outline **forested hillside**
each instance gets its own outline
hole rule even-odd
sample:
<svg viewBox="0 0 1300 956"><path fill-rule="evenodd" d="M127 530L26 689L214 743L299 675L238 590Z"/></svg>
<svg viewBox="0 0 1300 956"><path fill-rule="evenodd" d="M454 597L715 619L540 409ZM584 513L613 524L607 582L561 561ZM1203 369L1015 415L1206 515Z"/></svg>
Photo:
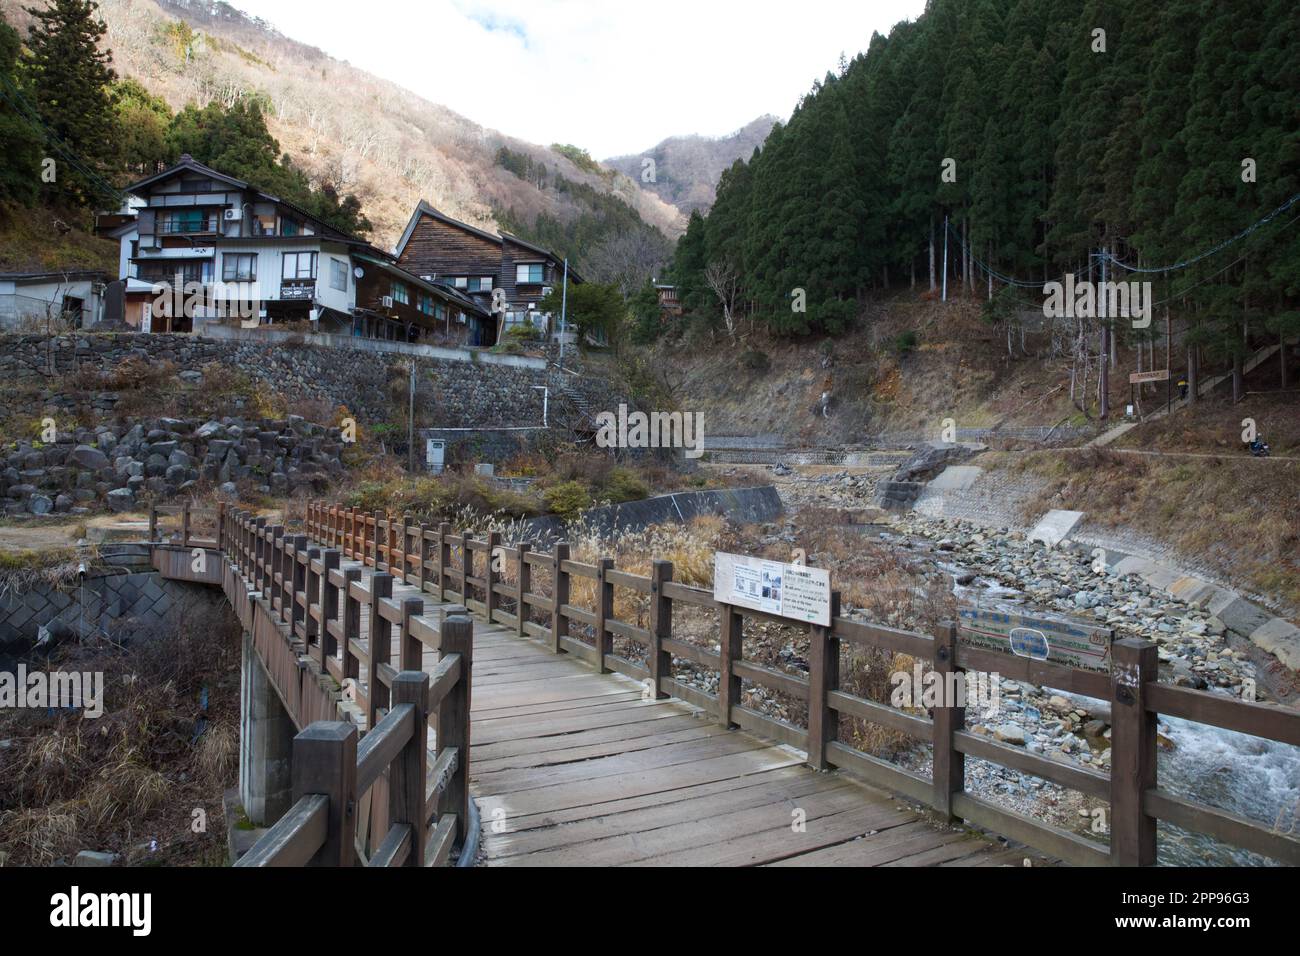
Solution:
<svg viewBox="0 0 1300 956"><path fill-rule="evenodd" d="M1300 211L1300 152L1300 9L1290 0L1243 5L1203 0L1152 0L1138 5L1069 0L931 0L923 16L872 38L868 49L816 83L786 124L778 125L751 161L738 161L724 174L712 212L693 216L677 250L674 272L694 321L730 326L747 317L779 334L843 331L855 318L866 293L892 287L942 285L946 218L950 290L989 297L988 321L1008 325L1043 305L1042 284L1070 272L1099 279L1103 262L1111 279L1152 281L1157 302L1168 305L1187 345L1214 363L1238 364L1254 339L1300 332L1300 229L1290 228ZM1102 355L1138 340L1134 329L1080 319L1060 332L1078 358Z"/></svg>
<svg viewBox="0 0 1300 956"><path fill-rule="evenodd" d="M424 198L448 214L487 228L501 227L497 212L510 210L510 226L528 238L559 235L571 249L582 235L586 254L607 237L622 235L629 220L641 231L675 234L681 217L678 210L604 168L584 169L564 152L524 142L481 127L439 105L283 35L225 3L198 0L100 0L92 14L108 28L97 41L119 79L129 84L115 88L111 101L142 121L148 136L154 113L258 113L277 147L315 192L357 197L357 213L369 222L374 242L387 248L395 242L419 199ZM576 188L568 190L526 182L495 162L502 147L548 165ZM25 42L33 17L27 8L45 9L41 0L0 0L0 12ZM130 170L105 168L117 186L127 180ZM216 164L243 154L237 149L225 149ZM137 130L128 124L121 129L123 139L137 139Z"/></svg>

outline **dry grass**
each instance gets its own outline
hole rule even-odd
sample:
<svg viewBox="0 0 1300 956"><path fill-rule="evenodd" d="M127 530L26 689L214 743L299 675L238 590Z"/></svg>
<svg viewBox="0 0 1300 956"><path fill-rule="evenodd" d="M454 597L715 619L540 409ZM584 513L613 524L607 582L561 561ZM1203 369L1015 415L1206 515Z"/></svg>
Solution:
<svg viewBox="0 0 1300 956"><path fill-rule="evenodd" d="M237 627L223 609L215 609L210 615L194 615L177 631L148 634L135 630L130 646L88 645L70 648L54 665L60 670L104 673L104 715L95 720L78 713L15 710L0 715L0 734L14 743L0 753L0 850L16 865L47 865L85 848L115 852L130 862L150 861L176 865L212 862L223 854L222 792L233 783L236 759L239 687ZM200 806L207 812L208 832L197 834L191 831L192 812ZM139 850L142 843L158 842L156 853ZM204 690L209 700L205 711L199 700Z"/></svg>
<svg viewBox="0 0 1300 956"><path fill-rule="evenodd" d="M1227 581L1273 602L1294 615L1300 607L1300 463L1257 460L1236 455L1220 457L1154 457L1130 455L1105 449L1066 453L1038 452L1021 457L1019 468L1048 480L1043 490L1025 505L1026 517L1053 508L1084 511L1091 520L1115 528L1128 528L1171 544L1191 563L1207 567Z"/></svg>

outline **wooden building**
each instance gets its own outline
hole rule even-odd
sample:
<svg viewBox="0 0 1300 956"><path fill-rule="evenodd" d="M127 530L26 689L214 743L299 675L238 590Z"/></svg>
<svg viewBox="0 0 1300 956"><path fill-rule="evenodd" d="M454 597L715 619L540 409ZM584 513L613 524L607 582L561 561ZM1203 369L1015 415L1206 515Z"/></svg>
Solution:
<svg viewBox="0 0 1300 956"><path fill-rule="evenodd" d="M489 323L488 310L464 293L424 280L401 269L394 256L326 223L297 206L184 156L176 165L127 187L134 199L107 223L109 234L120 240L120 276L125 284L124 320L141 331L199 332L208 322L238 324L245 328L306 326L312 330L414 342L427 341L450 344L467 341L470 322Z"/></svg>
<svg viewBox="0 0 1300 956"><path fill-rule="evenodd" d="M541 299L564 281L564 260L550 251L509 234L497 235L441 214L425 201L419 202L395 250L398 264L408 272L455 290L472 299L491 314L491 319L471 328L471 345L491 346L510 328L527 324L546 336L557 332L558 319L540 310ZM571 283L582 283L582 278L570 267L567 280Z"/></svg>

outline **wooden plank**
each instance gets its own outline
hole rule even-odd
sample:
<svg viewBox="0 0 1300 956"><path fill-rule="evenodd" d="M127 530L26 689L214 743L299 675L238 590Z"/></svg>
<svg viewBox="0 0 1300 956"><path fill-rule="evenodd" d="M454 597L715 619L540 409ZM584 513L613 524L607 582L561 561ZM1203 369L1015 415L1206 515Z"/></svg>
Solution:
<svg viewBox="0 0 1300 956"><path fill-rule="evenodd" d="M1242 701L1220 695L1167 684L1153 683L1145 689L1147 705L1161 715L1178 717L1196 722L1293 745L1300 746L1300 710L1291 707Z"/></svg>
<svg viewBox="0 0 1300 956"><path fill-rule="evenodd" d="M848 790L839 812L822 815L809 813L807 828L799 832L793 829L788 815L783 825L761 831L739 835L720 844L696 846L639 860L637 865L656 866L742 866L763 865L880 830L910 818L910 814L882 798L880 803L865 802L861 792Z"/></svg>
<svg viewBox="0 0 1300 956"><path fill-rule="evenodd" d="M629 808L620 803L612 805L611 811L557 826L515 831L489 836L484 845L485 855L491 858L502 858L581 844L585 842L632 834L645 834L665 826L704 820L756 807L780 806L809 794L842 789L846 782L833 776L807 773L793 769L757 775L717 785L659 794L651 801ZM655 838L651 834L644 839L648 843Z"/></svg>
<svg viewBox="0 0 1300 956"><path fill-rule="evenodd" d="M1300 866L1300 840L1267 825L1236 814L1203 805L1161 790L1148 790L1144 795L1144 810L1149 815L1192 831L1206 834L1231 845L1272 858L1291 866Z"/></svg>
<svg viewBox="0 0 1300 956"><path fill-rule="evenodd" d="M235 865L241 867L304 867L315 857L328 838L329 798L321 793L305 797L294 805Z"/></svg>
<svg viewBox="0 0 1300 956"><path fill-rule="evenodd" d="M954 798L954 813L969 822L1000 834L1010 839L1032 846L1075 865L1104 866L1109 864L1109 855L1104 847L1070 832L1016 814L966 794L956 794Z"/></svg>

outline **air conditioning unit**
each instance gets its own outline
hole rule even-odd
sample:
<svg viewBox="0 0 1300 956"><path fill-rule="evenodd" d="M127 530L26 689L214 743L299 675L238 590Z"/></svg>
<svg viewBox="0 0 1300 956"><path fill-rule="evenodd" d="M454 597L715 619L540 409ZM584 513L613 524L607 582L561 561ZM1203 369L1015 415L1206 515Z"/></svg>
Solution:
<svg viewBox="0 0 1300 956"><path fill-rule="evenodd" d="M392 296L382 296L382 307L386 309L392 309L394 305L394 300Z"/></svg>
<svg viewBox="0 0 1300 956"><path fill-rule="evenodd" d="M223 217L225 221L240 221L242 217L242 210L237 208L228 208L223 211Z"/></svg>
<svg viewBox="0 0 1300 956"><path fill-rule="evenodd" d="M542 291L543 297L549 296L553 291L553 287L543 287Z"/></svg>

